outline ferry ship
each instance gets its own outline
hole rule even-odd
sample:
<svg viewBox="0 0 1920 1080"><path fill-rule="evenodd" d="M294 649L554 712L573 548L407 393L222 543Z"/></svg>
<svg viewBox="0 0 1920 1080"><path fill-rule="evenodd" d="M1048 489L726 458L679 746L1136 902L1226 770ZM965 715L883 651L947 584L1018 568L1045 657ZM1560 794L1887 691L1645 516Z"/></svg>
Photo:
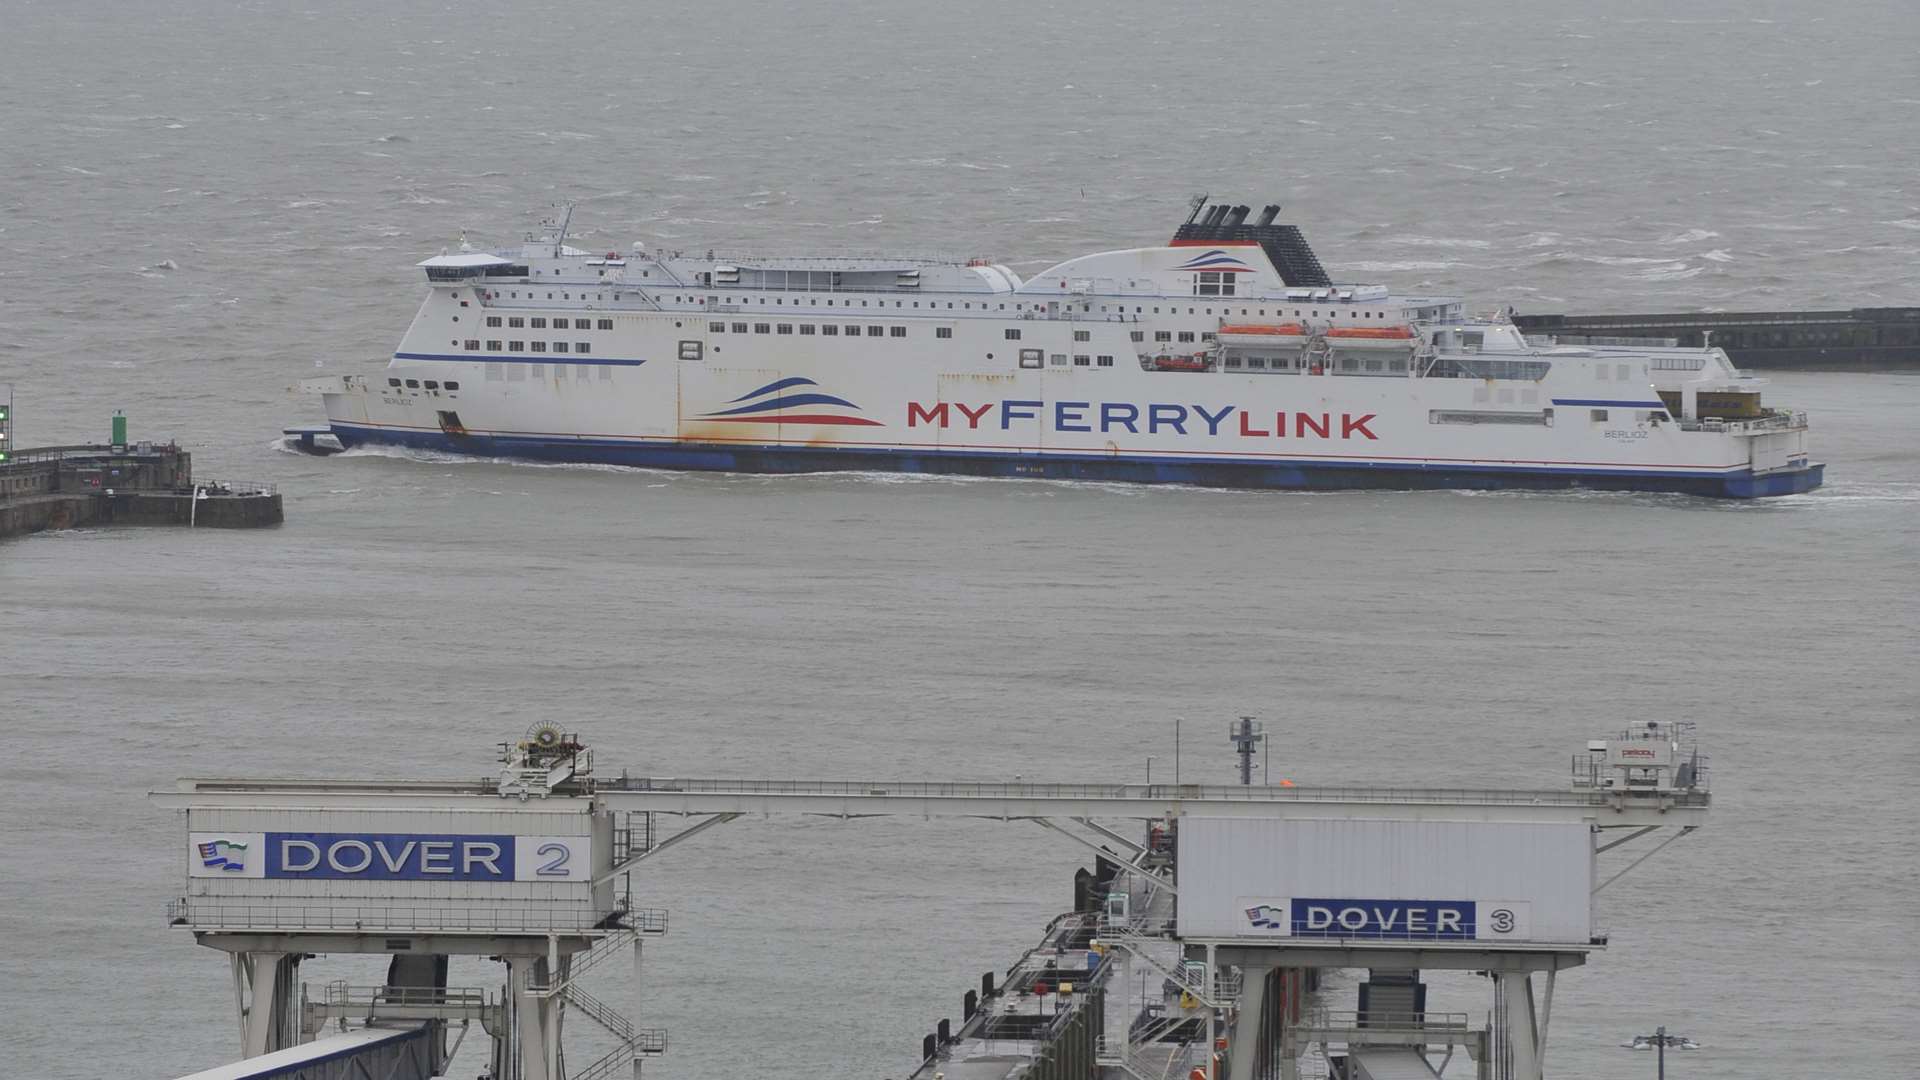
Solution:
<svg viewBox="0 0 1920 1080"><path fill-rule="evenodd" d="M1275 223L1280 210L1199 200L1168 243L1076 256L1028 278L990 260L854 257L748 257L672 251L589 252L568 244L571 210L505 251L460 250L423 261L429 293L383 372L308 379L300 387L324 398L328 431L344 448L380 443L475 455L687 469L777 473L858 470L1173 483L1279 489L1448 488L1604 489L1747 498L1804 492L1820 485L1824 466L1809 459L1805 413L1761 406L1762 380L1737 371L1720 349L1559 343L1523 334L1505 313L1471 316L1459 297L1402 295L1381 284L1335 284L1296 226Z"/></svg>

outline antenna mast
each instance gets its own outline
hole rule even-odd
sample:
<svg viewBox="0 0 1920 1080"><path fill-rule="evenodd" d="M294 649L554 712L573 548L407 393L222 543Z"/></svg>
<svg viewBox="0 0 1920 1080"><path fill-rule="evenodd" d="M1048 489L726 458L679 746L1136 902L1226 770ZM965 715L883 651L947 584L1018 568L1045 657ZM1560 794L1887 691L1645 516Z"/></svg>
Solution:
<svg viewBox="0 0 1920 1080"><path fill-rule="evenodd" d="M565 242L574 208L574 204L570 202L563 203L564 211L555 239L554 257L559 258L563 253Z"/></svg>

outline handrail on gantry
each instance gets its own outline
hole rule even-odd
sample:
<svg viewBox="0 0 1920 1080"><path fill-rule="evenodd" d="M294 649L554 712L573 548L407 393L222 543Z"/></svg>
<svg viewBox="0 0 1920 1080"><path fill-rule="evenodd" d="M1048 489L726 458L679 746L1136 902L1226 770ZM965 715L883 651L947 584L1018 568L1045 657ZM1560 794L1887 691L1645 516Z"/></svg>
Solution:
<svg viewBox="0 0 1920 1080"><path fill-rule="evenodd" d="M928 798L1084 799L1157 801L1174 800L1295 803L1397 803L1475 805L1535 805L1565 807L1611 807L1621 796L1604 790L1543 789L1419 788L1360 786L1295 786L1080 784L1009 782L852 781L625 777L596 782L596 793L620 793ZM1707 791L1682 791L1661 794L1670 806L1705 808L1710 803Z"/></svg>

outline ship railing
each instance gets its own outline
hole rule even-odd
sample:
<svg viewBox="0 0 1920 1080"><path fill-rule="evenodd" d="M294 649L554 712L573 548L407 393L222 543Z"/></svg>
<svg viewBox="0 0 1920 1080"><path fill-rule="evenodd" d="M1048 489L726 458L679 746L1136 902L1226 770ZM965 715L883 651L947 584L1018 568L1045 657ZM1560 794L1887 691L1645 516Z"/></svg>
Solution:
<svg viewBox="0 0 1920 1080"><path fill-rule="evenodd" d="M595 782L597 791L739 795L886 796L897 798L969 798L1123 800L1203 799L1241 802L1312 803L1344 802L1580 806L1606 806L1610 800L1599 793L1546 789L1536 791L1463 788L1407 788L1360 786L1291 787L1189 784L1082 784L1003 782L839 781L625 777ZM1709 805L1703 794L1696 803L1683 800L1675 805Z"/></svg>
<svg viewBox="0 0 1920 1080"><path fill-rule="evenodd" d="M1770 415L1752 419L1727 419L1683 420L1677 421L1678 426L1684 431L1696 431L1737 433L1762 431L1803 429L1807 427L1807 414L1803 411L1781 411Z"/></svg>

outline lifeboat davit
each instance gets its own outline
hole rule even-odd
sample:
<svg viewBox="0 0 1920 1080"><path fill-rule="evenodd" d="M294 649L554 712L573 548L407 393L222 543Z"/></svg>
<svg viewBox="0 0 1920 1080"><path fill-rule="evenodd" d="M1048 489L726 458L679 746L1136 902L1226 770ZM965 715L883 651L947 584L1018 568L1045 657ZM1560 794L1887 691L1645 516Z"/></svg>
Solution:
<svg viewBox="0 0 1920 1080"><path fill-rule="evenodd" d="M1327 330L1324 336L1336 348L1408 348L1413 344L1415 333L1411 327L1403 325L1383 327L1338 327Z"/></svg>

